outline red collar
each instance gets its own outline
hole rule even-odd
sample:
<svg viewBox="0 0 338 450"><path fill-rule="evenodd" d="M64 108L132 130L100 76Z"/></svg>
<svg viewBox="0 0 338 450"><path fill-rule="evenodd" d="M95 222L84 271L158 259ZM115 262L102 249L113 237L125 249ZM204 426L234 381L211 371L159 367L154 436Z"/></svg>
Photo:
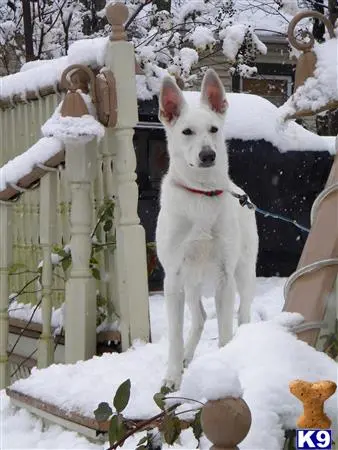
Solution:
<svg viewBox="0 0 338 450"><path fill-rule="evenodd" d="M192 188L179 184L178 185L178 186L190 192L203 195L210 197L213 197L221 195L224 191L225 190L221 190L205 191Z"/></svg>

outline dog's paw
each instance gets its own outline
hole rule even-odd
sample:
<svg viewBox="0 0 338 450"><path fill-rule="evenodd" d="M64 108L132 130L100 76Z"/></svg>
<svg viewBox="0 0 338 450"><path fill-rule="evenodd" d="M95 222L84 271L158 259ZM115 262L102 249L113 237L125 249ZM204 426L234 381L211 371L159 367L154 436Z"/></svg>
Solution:
<svg viewBox="0 0 338 450"><path fill-rule="evenodd" d="M172 392L174 392L178 390L180 388L182 376L180 375L172 375L168 374L162 382L162 386L166 387L167 388Z"/></svg>

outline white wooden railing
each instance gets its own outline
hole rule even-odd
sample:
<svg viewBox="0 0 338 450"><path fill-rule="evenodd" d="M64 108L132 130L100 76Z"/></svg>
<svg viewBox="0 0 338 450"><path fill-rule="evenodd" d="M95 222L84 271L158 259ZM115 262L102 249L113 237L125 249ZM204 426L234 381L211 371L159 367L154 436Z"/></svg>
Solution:
<svg viewBox="0 0 338 450"><path fill-rule="evenodd" d="M138 195L135 170L136 160L132 139L138 116L135 77L135 58L132 44L123 40L124 36L122 24L126 21L126 9L124 5L116 4L108 8L108 19L112 25L113 33L106 50L105 67L113 72L116 85L117 121L114 127L105 129L105 136L99 144L93 139L64 141L65 169L48 165L48 160L39 165L43 175L38 189L24 193L24 177L19 179L0 193L0 373L0 389L9 384L8 361L8 300L13 288L9 282L9 273L13 263L20 261L20 247L15 249L18 237L23 238L20 243L30 255L30 259L25 255L25 261L36 266L42 255L41 293L42 297L42 331L38 348L38 367L46 367L54 362L54 339L52 335L51 317L55 283L51 258L53 245L70 243L72 263L65 291L65 362L70 363L90 358L96 353L96 289L100 290L107 298L119 316L122 350L127 349L136 337L148 341L150 336L145 234L137 213ZM4 133L3 145L17 146L19 141L26 148L33 143L32 137L51 114L51 108L44 108L50 101L43 99L31 103L21 104L11 109L0 111L1 129ZM100 263L100 269L109 275L99 282L92 277L89 261L91 250L93 224L97 223L97 209L105 199L113 199L115 203L114 226L116 237L116 246L114 254L104 250ZM20 125L16 120L23 113L25 122L29 121L31 112L32 130L26 127L15 135L14 129ZM13 192L21 192L21 198L16 202L11 201ZM30 250L33 244L36 249L36 254ZM51 102L55 106L55 93ZM59 201L63 199L62 212ZM68 212L68 203L70 207L70 218Z"/></svg>

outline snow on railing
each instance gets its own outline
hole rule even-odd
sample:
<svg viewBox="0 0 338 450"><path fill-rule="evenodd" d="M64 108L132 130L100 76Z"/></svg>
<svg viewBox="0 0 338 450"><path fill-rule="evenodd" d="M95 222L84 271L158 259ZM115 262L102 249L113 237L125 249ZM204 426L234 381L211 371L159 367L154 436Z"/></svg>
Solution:
<svg viewBox="0 0 338 450"><path fill-rule="evenodd" d="M63 79L69 90L65 98L42 128L43 137L27 151L0 168L0 222L1 238L0 265L0 324L1 332L0 355L0 370L1 388L9 384L8 363L8 324L9 274L12 263L12 202L27 190L40 184L40 204L39 245L43 255L41 282L42 294L42 332L39 343L38 367L46 367L53 362L54 352L51 322L52 304L52 248L58 231L57 210L57 167L65 161L65 172L70 186L71 204L71 221L70 244L72 265L65 293L65 362L69 363L90 358L96 353L96 281L92 276L90 261L92 240L93 204L91 194L98 171L102 171L101 187L102 199L116 202L114 224L116 247L113 255L108 256L109 281L100 283L108 285L108 301L114 305L119 316L122 349L127 349L135 338L150 340L145 235L137 213L138 193L135 170L136 160L133 144L133 134L138 118L135 76L135 58L133 44L126 42L123 24L128 18L128 9L119 3L107 7L107 16L113 32L106 47L104 74L100 74L97 83L90 69L83 66L69 67L65 70ZM7 122L15 130L15 113ZM29 128L25 128L23 134L26 140L30 139ZM15 135L12 144L17 147ZM98 169L98 157L102 158Z"/></svg>

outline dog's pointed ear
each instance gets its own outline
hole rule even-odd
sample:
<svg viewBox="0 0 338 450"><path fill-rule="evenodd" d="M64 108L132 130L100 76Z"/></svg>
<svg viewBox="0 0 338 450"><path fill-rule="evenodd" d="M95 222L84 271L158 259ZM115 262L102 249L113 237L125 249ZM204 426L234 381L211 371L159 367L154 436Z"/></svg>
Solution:
<svg viewBox="0 0 338 450"><path fill-rule="evenodd" d="M171 77L167 76L163 79L160 92L159 101L159 118L163 123L167 124L172 125L179 116L185 103L183 96L181 91L174 80Z"/></svg>
<svg viewBox="0 0 338 450"><path fill-rule="evenodd" d="M224 115L228 107L228 103L227 101L224 87L221 81L216 72L212 69L208 69L204 76L202 83L201 92L201 102L209 107L214 111L219 114Z"/></svg>

